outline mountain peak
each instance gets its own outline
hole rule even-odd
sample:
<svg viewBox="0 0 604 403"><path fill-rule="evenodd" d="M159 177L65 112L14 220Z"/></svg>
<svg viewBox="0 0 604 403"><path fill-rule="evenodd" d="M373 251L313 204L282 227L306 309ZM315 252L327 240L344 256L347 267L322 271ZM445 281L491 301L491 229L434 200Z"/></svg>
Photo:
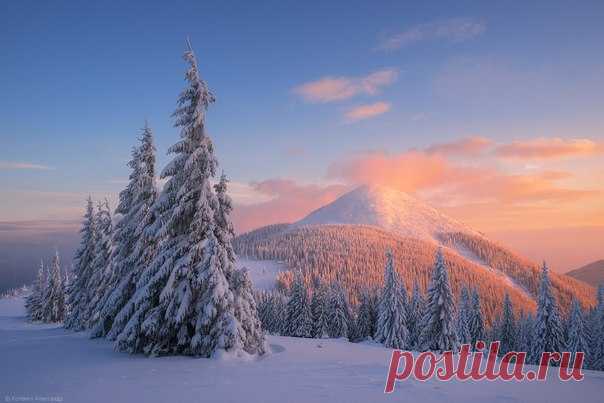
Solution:
<svg viewBox="0 0 604 403"><path fill-rule="evenodd" d="M341 196L333 202L312 212L294 225L351 224L371 225L391 231L403 236L438 242L438 235L447 232L461 232L478 234L467 226L449 217L422 201L404 192L389 187L372 185L363 185Z"/></svg>

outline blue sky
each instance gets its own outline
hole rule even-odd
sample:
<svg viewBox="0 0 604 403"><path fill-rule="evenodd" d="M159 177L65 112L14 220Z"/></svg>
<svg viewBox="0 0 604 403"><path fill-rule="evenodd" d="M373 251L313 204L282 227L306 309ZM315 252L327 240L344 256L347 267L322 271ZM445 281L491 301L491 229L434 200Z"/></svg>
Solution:
<svg viewBox="0 0 604 403"><path fill-rule="evenodd" d="M604 5L601 1L481 2L272 1L268 2L195 1L139 2L4 1L0 15L2 62L0 66L0 186L6 193L0 211L0 221L73 218L80 214L83 196L91 192L96 198L117 193L127 176L126 159L145 118L155 130L160 168L169 160L165 150L178 138L170 117L183 82L184 64L181 57L185 37L190 36L204 76L218 99L208 114L208 124L223 169L252 201L263 202L261 184L267 197L277 197L284 181L310 198L334 183L355 184L354 174L334 174L339 163L369 152L382 152L395 169L410 167L392 162L399 155L405 162L409 152L477 137L496 147L538 147L541 153L555 148L559 154L518 154L504 160L494 158L498 149L477 159L466 154L462 166L494 171L503 184L498 190L508 189L510 180L540 181L536 187L548 200L529 201L554 203L566 191L601 191L603 178L602 161L604 86ZM561 226L587 225L577 217L589 215L595 224L604 225L604 217L595 200L565 207ZM517 227L518 217L508 222L471 222L483 228ZM463 219L473 219L442 201L442 197L432 199ZM523 200L500 197L498 207L527 202L526 193ZM422 182L421 192L432 195L436 190ZM537 228L552 220L544 215ZM474 197L466 207L485 200ZM519 190L515 181L511 193Z"/></svg>

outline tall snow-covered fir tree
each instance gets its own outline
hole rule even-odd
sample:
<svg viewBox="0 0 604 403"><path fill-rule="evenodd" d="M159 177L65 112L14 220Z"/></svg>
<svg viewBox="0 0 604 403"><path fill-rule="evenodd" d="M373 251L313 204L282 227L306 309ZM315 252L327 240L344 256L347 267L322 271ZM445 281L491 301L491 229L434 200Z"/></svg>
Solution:
<svg viewBox="0 0 604 403"><path fill-rule="evenodd" d="M80 231L81 237L80 245L75 254L75 262L73 272L74 277L68 289L68 303L70 312L64 323L66 328L78 331L85 329L87 324L87 319L86 315L90 300L90 293L88 289L88 283L92 275L92 264L95 254L95 216L92 199L89 197L87 201L86 210Z"/></svg>
<svg viewBox="0 0 604 403"><path fill-rule="evenodd" d="M586 326L581 307L579 301L575 298L573 298L571 310L567 326L568 332L567 338L565 346L565 351L568 351L572 353L580 352L584 352L586 357L590 355L589 351L588 338L586 332Z"/></svg>
<svg viewBox="0 0 604 403"><path fill-rule="evenodd" d="M25 305L28 317L32 321L43 321L43 309L45 301L44 300L46 292L46 281L44 265L43 261L41 261L31 293L26 300Z"/></svg>
<svg viewBox="0 0 604 403"><path fill-rule="evenodd" d="M420 339L422 328L421 322L424 316L425 302L423 297L420 291L418 282L415 280L413 288L412 297L408 309L407 321L408 325L409 334L408 347L412 349L416 349Z"/></svg>
<svg viewBox="0 0 604 403"><path fill-rule="evenodd" d="M284 330L283 334L287 336L302 337L311 338L313 329L312 316L307 288L300 273L296 273L291 289L291 295L287 305L287 310Z"/></svg>
<svg viewBox="0 0 604 403"><path fill-rule="evenodd" d="M470 325L471 305L469 293L468 289L464 286L461 290L458 310L457 315L456 329L458 337L459 342L464 344L471 343Z"/></svg>
<svg viewBox="0 0 604 403"><path fill-rule="evenodd" d="M556 301L551 289L549 277L549 270L544 261L542 269L537 306L537 311L534 326L531 356L532 362L535 363L539 360L542 352L558 352L563 351L564 345L564 337L563 328Z"/></svg>
<svg viewBox="0 0 604 403"><path fill-rule="evenodd" d="M331 338L349 337L351 328L351 317L347 297L343 288L340 283L336 281L331 285L328 296L328 333Z"/></svg>
<svg viewBox="0 0 604 403"><path fill-rule="evenodd" d="M86 312L86 317L88 321L86 327L90 328L94 327L100 318L100 310L102 306L102 299L104 294L107 289L111 271L110 260L112 245L112 217L108 201L98 202L95 220L95 254L92 263L92 273L87 285L90 295L90 300Z"/></svg>
<svg viewBox="0 0 604 403"><path fill-rule="evenodd" d="M517 343L517 328L514 316L513 309L509 295L506 292L504 300L502 317L497 326L496 339L500 341L500 354L503 355L516 349Z"/></svg>
<svg viewBox="0 0 604 403"><path fill-rule="evenodd" d="M150 234L149 228L153 221L151 209L157 198L157 192L155 184L155 150L152 131L146 121L139 140L141 145L133 148L128 166L131 170L127 187L120 192L117 206L115 213L116 218L112 238L112 249L106 289L101 299L100 318L90 332L92 337L106 336L110 339L114 339L123 329L133 310L132 304L121 313L134 293L137 280L141 272L150 262L155 253L155 244L153 234ZM122 321L115 320L119 313Z"/></svg>
<svg viewBox="0 0 604 403"><path fill-rule="evenodd" d="M376 331L377 321L377 305L376 296L368 291L366 290L361 293L357 316L356 319L355 332L354 337L356 341L362 341L374 337Z"/></svg>
<svg viewBox="0 0 604 403"><path fill-rule="evenodd" d="M378 315L375 339L386 347L397 349L406 349L409 334L407 327L407 309L405 305L406 299L404 293L406 293L394 267L393 257L392 252L388 251L386 255L387 261L385 269L384 284L378 307Z"/></svg>
<svg viewBox="0 0 604 403"><path fill-rule="evenodd" d="M421 350L451 351L457 351L459 343L455 329L455 307L453 297L448 278L447 270L445 264L442 248L439 248L436 254L436 259L433 271L432 278L427 294L427 300L425 316L422 322L423 327L420 344Z"/></svg>
<svg viewBox="0 0 604 403"><path fill-rule="evenodd" d="M237 317L234 292L232 285L234 266L229 245L218 234L228 233L228 228L217 228L225 224L216 219L222 208L211 182L216 173L217 163L212 142L206 132L205 114L214 97L200 76L196 59L190 45L183 56L189 65L186 75L188 86L180 95L174 116L176 126L181 128L181 140L168 149L175 156L160 175L167 180L154 208L157 223L153 225L158 241L157 255L140 276L135 294L132 298L133 308L125 327L116 338L116 347L121 350L157 355L164 354L180 354L209 357L219 350L241 350L252 344L247 340L241 324L250 322L249 318ZM257 311L246 311L257 319Z"/></svg>
<svg viewBox="0 0 604 403"><path fill-rule="evenodd" d="M44 299L43 316L43 321L47 323L52 323L61 322L64 320L65 308L65 298L63 282L63 277L61 272L59 254L57 250L52 261L51 268L48 274L48 282Z"/></svg>
<svg viewBox="0 0 604 403"><path fill-rule="evenodd" d="M325 284L319 280L315 285L311 303L311 309L313 324L312 338L320 338L327 337L329 334L329 318L328 316L329 290Z"/></svg>
<svg viewBox="0 0 604 403"><path fill-rule="evenodd" d="M470 341L474 349L476 342L480 340L484 340L486 336L485 327L479 295L477 290L475 288L472 292L470 314L468 320L469 324L468 327L470 335Z"/></svg>

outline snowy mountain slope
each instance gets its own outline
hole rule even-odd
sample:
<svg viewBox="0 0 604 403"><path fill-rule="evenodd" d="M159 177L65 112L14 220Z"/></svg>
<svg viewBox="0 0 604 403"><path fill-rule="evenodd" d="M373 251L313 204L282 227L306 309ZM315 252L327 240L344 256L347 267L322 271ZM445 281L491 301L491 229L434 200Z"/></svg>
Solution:
<svg viewBox="0 0 604 403"><path fill-rule="evenodd" d="M401 236L437 242L439 234L451 232L467 232L476 235L479 234L464 224L449 217L421 201L401 191L381 186L363 186L345 194L333 202L312 212L301 220L292 225L296 226L326 224L358 224L375 226L392 232Z"/></svg>
<svg viewBox="0 0 604 403"><path fill-rule="evenodd" d="M513 382L495 381L469 382L429 380L425 382L411 380L399 382L391 396L383 393L391 351L377 345L349 343L343 340L328 339L324 340L268 336L273 353L265 358L253 361L194 359L182 356L151 358L115 352L110 342L100 339L89 340L86 333L73 333L54 325L28 324L24 318L23 299L7 299L0 301L0 395L8 401L47 401L106 403L159 402L193 402L300 403L331 402L335 403L402 402L415 401L428 403L443 402L509 402L554 403L580 400L585 403L600 402L604 383L604 374L588 371L583 382L562 382L552 373L545 382Z"/></svg>

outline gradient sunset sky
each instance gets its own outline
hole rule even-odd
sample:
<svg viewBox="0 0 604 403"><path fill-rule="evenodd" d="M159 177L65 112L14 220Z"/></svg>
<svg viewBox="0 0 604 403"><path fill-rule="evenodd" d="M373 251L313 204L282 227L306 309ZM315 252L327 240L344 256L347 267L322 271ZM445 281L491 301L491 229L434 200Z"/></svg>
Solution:
<svg viewBox="0 0 604 403"><path fill-rule="evenodd" d="M604 256L604 1L474 2L279 1L247 2L216 1L125 2L3 1L0 12L1 76L0 107L0 231L5 239L22 235L23 229L76 229L87 194L114 199L127 180L129 151L146 119L154 130L160 170L169 159L165 151L179 137L170 117L184 83L183 38L190 36L203 75L218 100L208 113L208 125L222 167L232 180L231 192L237 204L234 219L239 232L269 223L293 221L361 183L385 184L415 194L453 216L534 259L549 259L556 270L567 270Z"/></svg>

